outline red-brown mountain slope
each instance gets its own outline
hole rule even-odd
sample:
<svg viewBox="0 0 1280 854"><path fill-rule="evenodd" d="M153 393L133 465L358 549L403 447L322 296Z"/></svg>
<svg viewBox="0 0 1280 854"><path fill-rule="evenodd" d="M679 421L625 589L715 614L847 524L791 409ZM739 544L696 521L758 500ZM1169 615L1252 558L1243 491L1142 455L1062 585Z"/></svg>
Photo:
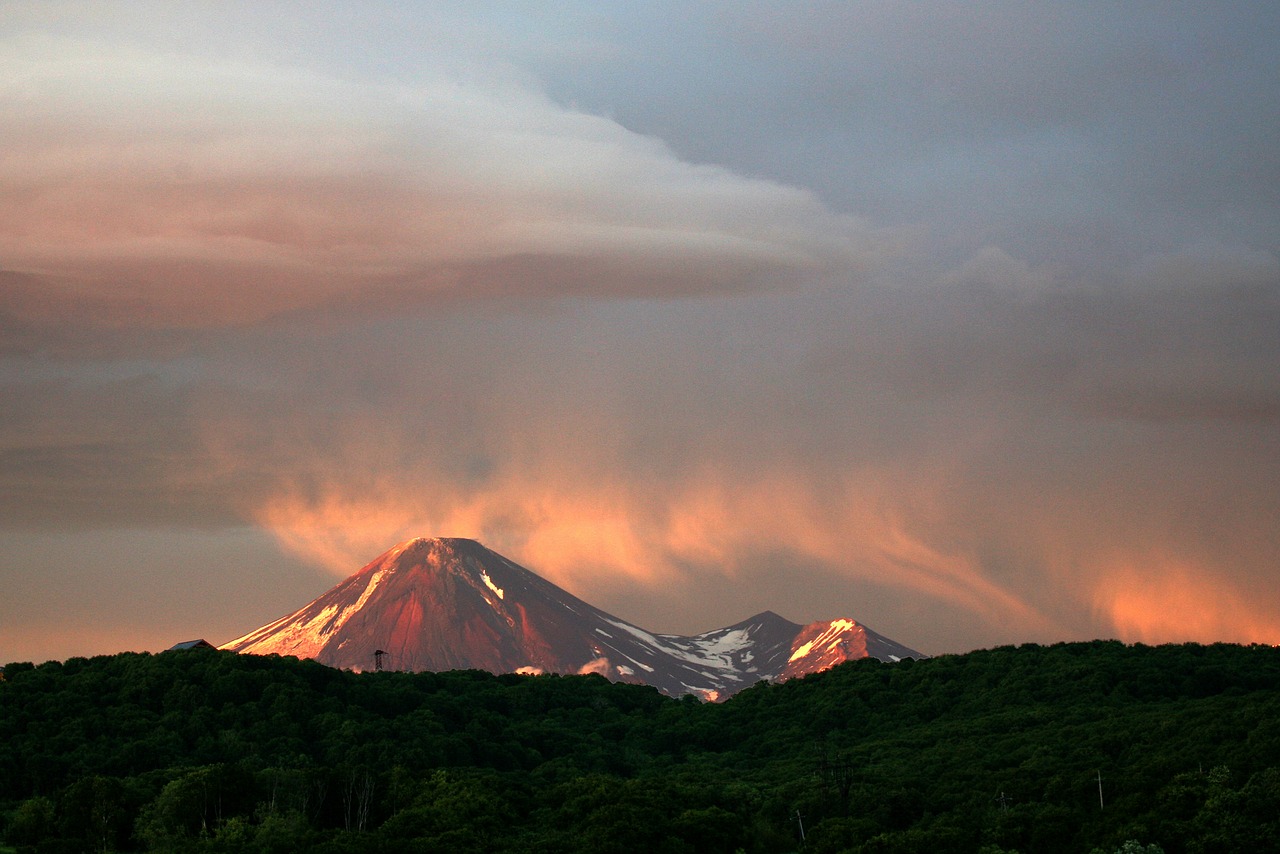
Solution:
<svg viewBox="0 0 1280 854"><path fill-rule="evenodd" d="M694 636L665 635L648 632L596 608L471 539L418 539L399 544L301 609L221 646L238 652L303 656L337 667L361 670L373 669L375 651L382 649L385 668L417 672L473 668L495 672L599 673L613 680L650 684L671 695L693 694L720 700L760 680L786 679L825 669L846 660L871 656L887 661L922 656L848 619L797 625L767 611L735 625Z"/></svg>

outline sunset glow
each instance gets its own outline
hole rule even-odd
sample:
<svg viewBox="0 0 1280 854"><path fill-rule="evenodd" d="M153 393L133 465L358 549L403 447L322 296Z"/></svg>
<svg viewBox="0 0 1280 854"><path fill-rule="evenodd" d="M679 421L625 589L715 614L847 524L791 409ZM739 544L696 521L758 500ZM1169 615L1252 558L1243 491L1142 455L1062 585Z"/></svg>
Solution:
<svg viewBox="0 0 1280 854"><path fill-rule="evenodd" d="M1234 588L1229 578L1215 579L1202 568L1155 556L1143 565L1108 567L1097 589L1098 608L1113 622L1119 637L1153 644L1190 640L1206 643L1223 642L1280 644L1280 621L1259 609Z"/></svg>
<svg viewBox="0 0 1280 854"><path fill-rule="evenodd" d="M284 547L345 577L381 544L396 542L423 530L439 530L501 544L503 551L556 583L574 589L608 589L612 578L659 588L692 572L734 583L742 562L766 544L768 548L825 566L830 573L871 581L893 579L893 584L989 619L998 617L1035 631L1049 624L1035 609L985 576L975 562L960 555L943 553L907 531L902 521L871 509L888 501L858 495L850 483L845 494L820 496L820 490L793 474L777 473L728 489L719 487L711 471L701 470L689 479L666 483L660 497L599 480L558 482L553 474L508 480L465 498L425 483L386 484L377 489L383 500L367 495L343 499L334 485L312 504L296 496L267 504L255 518L277 536Z"/></svg>

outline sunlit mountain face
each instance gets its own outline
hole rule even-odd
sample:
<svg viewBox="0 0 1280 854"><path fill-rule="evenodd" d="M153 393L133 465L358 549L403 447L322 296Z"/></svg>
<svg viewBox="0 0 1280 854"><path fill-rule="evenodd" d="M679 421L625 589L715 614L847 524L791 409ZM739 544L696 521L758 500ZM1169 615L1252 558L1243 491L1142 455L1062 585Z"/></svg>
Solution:
<svg viewBox="0 0 1280 854"><path fill-rule="evenodd" d="M596 608L475 541L452 538L416 538L397 545L304 607L222 646L241 653L295 655L344 669L367 670L375 668L375 653L385 669L413 671L480 669L496 673L598 673L612 680L648 684L674 696L693 694L712 700L723 699L759 681L787 679L822 670L848 660L869 657L890 661L924 656L849 619L821 621L802 626L767 611L736 624L689 637L649 632Z"/></svg>

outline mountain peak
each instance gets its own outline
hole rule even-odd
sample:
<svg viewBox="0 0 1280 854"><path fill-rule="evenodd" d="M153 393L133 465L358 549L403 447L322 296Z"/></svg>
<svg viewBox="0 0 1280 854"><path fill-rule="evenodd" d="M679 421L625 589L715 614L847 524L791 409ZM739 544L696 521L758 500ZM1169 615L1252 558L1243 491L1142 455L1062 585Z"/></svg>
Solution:
<svg viewBox="0 0 1280 854"><path fill-rule="evenodd" d="M746 620L742 621L742 625L755 623L768 624L774 624L781 622L790 624L792 623L771 610L766 610L754 615Z"/></svg>
<svg viewBox="0 0 1280 854"><path fill-rule="evenodd" d="M484 548L478 541L472 539L451 537L413 537L398 544L390 549L388 553L400 553L422 549L440 550L451 552L474 547Z"/></svg>
<svg viewBox="0 0 1280 854"><path fill-rule="evenodd" d="M460 564L463 557L467 555L475 556L489 551L474 539L439 537L414 537L397 544L380 555L360 570L360 574L370 573L390 567L397 569L428 563L442 568L445 564Z"/></svg>
<svg viewBox="0 0 1280 854"><path fill-rule="evenodd" d="M827 668L849 658L872 656L885 660L922 656L845 619L801 626L767 610L737 624L694 636L654 634L604 612L471 539L415 537L398 544L303 608L221 647L239 652L304 656L335 667L364 671L376 663L394 670L421 671L480 669L496 673L598 673L612 680L649 684L670 695L695 694L721 700L760 680L786 679Z"/></svg>

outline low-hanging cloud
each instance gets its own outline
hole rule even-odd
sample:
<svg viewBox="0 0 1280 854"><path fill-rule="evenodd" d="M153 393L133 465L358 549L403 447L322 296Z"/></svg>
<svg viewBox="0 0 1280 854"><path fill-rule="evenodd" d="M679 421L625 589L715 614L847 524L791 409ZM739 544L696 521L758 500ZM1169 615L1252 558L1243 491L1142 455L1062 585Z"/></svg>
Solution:
<svg viewBox="0 0 1280 854"><path fill-rule="evenodd" d="M1262 535L1276 503L1266 486L1275 470L1266 424L1225 414L1213 420L1153 421L1079 407L1080 390L1130 366L1120 339L1149 338L1130 358L1165 340L1160 315L1180 316L1173 306L1149 305L1154 326L1097 330L1073 343L1051 333L1066 309L1050 298L986 289L994 315L970 329L965 294L934 293L936 312L953 320L936 328L934 312L908 312L916 297L905 292L865 299L832 313L833 324L812 325L803 299L752 299L663 321L658 339L642 313L582 307L538 316L459 313L432 323L366 324L351 344L324 345L327 386L235 426L224 419L237 405L217 407L200 418L216 457L227 460L232 483L261 476L264 488L243 496L242 510L291 552L345 576L400 539L420 535L473 536L588 599L642 622L647 608L659 630L704 631L708 601L729 621L762 607L791 608L793 620L843 615L872 620L858 602L883 586L890 610L929 614L929 649L956 648L964 626L977 621L1005 640L1105 635L1158 640L1266 637L1280 610L1274 596L1248 594L1264 577L1273 548ZM1202 581L1198 619L1171 620L1157 592L1173 595L1165 555L1178 555ZM1062 370L1031 366L1044 348L1062 353ZM791 579L786 597L753 597L781 579ZM1248 622L1231 623L1232 604L1249 600ZM1088 358L1102 344L1117 350L1102 366ZM954 376L935 388L928 375L944 367ZM1115 307L1101 298L1087 313L1102 316ZM799 350L789 345L802 332L815 339Z"/></svg>
<svg viewBox="0 0 1280 854"><path fill-rule="evenodd" d="M425 460L415 469L349 477L343 471L370 471L350 446L335 449L280 480L281 489L250 511L256 522L271 532L291 551L344 577L394 542L428 532L478 538L573 591L614 601L621 589L684 586L700 591L694 598L710 602L715 587L734 583L743 568L767 555L786 554L789 562L820 566L833 576L891 585L903 595L916 596L963 613L1040 632L1053 623L1016 592L991 579L968 550L950 551L937 545L910 505L920 500L925 488L885 484L882 473L849 471L835 478L812 478L793 466L760 466L746 472L721 459L662 482L645 482L643 475L598 447L573 446L592 461L576 466L565 452L547 441L524 465L506 461L509 471L470 488L441 473L438 461Z"/></svg>
<svg viewBox="0 0 1280 854"><path fill-rule="evenodd" d="M6 278L2 308L18 317L126 326L213 326L257 321L275 314L326 305L405 304L429 295L674 295L751 290L835 268L848 271L893 249L851 217L831 213L808 191L680 160L659 140L630 132L612 120L564 108L524 85L432 79L413 86L340 79L310 70L42 36L17 35L0 44L0 100L6 116L5 152L0 162L0 246Z"/></svg>

